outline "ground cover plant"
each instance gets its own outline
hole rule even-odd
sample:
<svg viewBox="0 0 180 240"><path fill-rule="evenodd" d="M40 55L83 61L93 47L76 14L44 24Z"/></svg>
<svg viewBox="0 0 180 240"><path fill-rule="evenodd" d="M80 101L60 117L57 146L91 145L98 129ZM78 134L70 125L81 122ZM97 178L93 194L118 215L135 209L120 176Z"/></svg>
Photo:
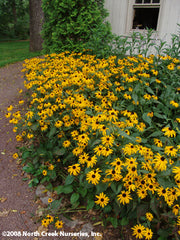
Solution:
<svg viewBox="0 0 180 240"><path fill-rule="evenodd" d="M180 110L179 106L180 98L179 92L180 88L179 78L180 68L180 61L167 55L156 57L152 55L148 57L139 56L128 56L121 59L112 56L107 59L99 59L88 53L74 53L65 52L58 54L46 55L43 59L35 58L25 61L25 86L28 90L30 101L28 111L24 114L9 106L6 117L10 117L10 122L16 125L13 130L17 133L17 142L28 141L27 145L20 148L18 153L14 153L14 158L20 157L24 165L23 170L30 173L33 177L29 184L33 187L42 182L49 189L56 192L60 199L54 201L54 205L61 201L61 193L68 195L73 208L83 205L89 210L93 208L102 212L106 216L104 224L111 223L114 227L127 225L132 227L132 235L139 239L177 239L180 232L179 200L180 196L180 164L179 160L180 154ZM62 222L48 215L42 222L46 227L53 222L57 228L62 227ZM24 104L22 99L18 104Z"/></svg>
<svg viewBox="0 0 180 240"><path fill-rule="evenodd" d="M42 53L38 52L33 53L29 51L29 41L14 41L8 40L10 41L0 41L0 53L1 51L0 60L0 67L2 67L8 64L14 63L15 62L22 61L28 58L32 58L33 57L38 56Z"/></svg>

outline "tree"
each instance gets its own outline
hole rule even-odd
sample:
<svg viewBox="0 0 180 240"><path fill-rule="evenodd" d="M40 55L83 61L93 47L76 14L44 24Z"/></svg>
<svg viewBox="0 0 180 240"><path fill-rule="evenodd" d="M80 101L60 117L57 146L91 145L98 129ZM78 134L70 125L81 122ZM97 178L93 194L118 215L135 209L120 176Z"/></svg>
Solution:
<svg viewBox="0 0 180 240"><path fill-rule="evenodd" d="M29 0L29 5L30 23L30 51L40 51L42 50L42 46L43 40L41 36L41 32L43 23L44 16L43 11L41 6L42 4L42 0Z"/></svg>

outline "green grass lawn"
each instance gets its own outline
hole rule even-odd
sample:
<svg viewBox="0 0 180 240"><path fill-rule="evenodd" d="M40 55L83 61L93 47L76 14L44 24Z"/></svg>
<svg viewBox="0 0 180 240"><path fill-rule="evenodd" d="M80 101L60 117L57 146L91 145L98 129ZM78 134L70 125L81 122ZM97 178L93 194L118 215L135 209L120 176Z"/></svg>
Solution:
<svg viewBox="0 0 180 240"><path fill-rule="evenodd" d="M30 52L29 49L29 41L7 41L5 42L0 42L0 67L2 67L8 64L10 64L16 62L26 60L24 59L29 58L42 55L41 52Z"/></svg>

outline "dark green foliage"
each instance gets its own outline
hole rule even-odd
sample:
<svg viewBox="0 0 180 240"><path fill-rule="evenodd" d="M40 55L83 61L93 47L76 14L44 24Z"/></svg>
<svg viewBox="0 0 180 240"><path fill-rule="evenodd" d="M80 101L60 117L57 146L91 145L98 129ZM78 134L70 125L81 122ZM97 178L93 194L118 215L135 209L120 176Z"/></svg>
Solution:
<svg viewBox="0 0 180 240"><path fill-rule="evenodd" d="M28 12L29 0L10 0L12 1L6 0L1 0L0 3L0 37L1 39L12 38L27 39L27 37L29 33L29 16Z"/></svg>
<svg viewBox="0 0 180 240"><path fill-rule="evenodd" d="M42 33L44 41L44 51L47 53L68 51L72 51L79 52L86 48L91 48L92 46L94 52L94 45L101 44L107 45L107 41L102 40L108 35L108 40L111 33L109 24L104 22L104 20L107 15L107 13L103 6L104 6L104 0L99 0L95 1L91 0L53 0L51 1L47 0L43 0L43 5L42 5L45 17L45 21Z"/></svg>

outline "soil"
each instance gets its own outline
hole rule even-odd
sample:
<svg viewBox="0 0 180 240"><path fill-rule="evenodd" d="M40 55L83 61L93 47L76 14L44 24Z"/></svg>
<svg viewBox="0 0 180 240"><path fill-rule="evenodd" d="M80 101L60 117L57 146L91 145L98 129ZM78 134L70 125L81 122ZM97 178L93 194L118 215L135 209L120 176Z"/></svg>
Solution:
<svg viewBox="0 0 180 240"><path fill-rule="evenodd" d="M0 186L0 240L12 240L16 239L25 240L27 239L36 240L66 239L64 240L80 239L79 237L58 237L60 238L52 237L40 237L36 236L26 237L27 236L16 237L17 232L23 232L34 233L41 228L41 223L34 221L37 209L39 206L35 196L35 189L29 188L28 185L28 181L23 181L24 175L21 165L17 164L17 161L13 159L12 155L17 151L17 144L13 130L13 126L5 116L6 110L9 105L17 106L18 101L22 100L18 90L24 89L23 82L23 75L21 71L23 67L23 62L19 62L7 66L0 69L0 145L0 179L1 177ZM97 225L96 227L93 227L93 231L103 233L103 237L96 237L95 240L116 240L120 239L120 233L118 229L114 230L111 225L105 229L102 227ZM65 226L61 231L70 232L76 232L81 230L80 225L75 229L71 229ZM8 231L9 236L2 236L3 231ZM87 219L91 217L87 215L86 222L91 222ZM54 232L56 229L50 229L49 232ZM80 219L81 223L82 219ZM87 238L80 238L83 239Z"/></svg>

